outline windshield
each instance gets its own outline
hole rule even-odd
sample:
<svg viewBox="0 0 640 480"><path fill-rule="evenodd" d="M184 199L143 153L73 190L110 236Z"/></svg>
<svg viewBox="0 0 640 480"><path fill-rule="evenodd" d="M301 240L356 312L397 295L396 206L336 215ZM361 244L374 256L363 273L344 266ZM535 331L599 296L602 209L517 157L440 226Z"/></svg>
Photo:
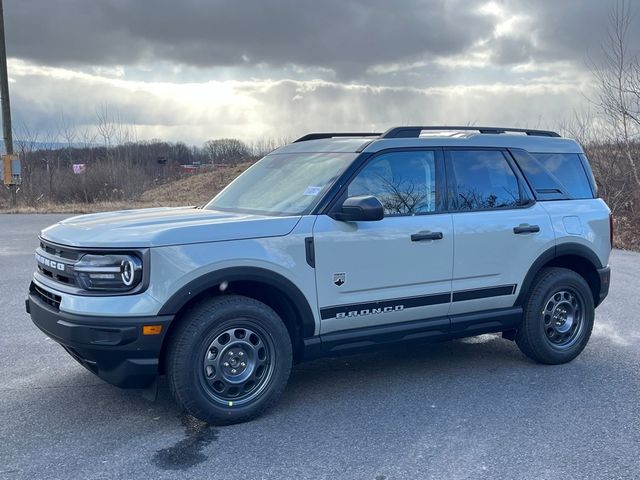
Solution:
<svg viewBox="0 0 640 480"><path fill-rule="evenodd" d="M299 215L307 213L358 154L354 153L292 153L288 154L269 154L243 173L215 197L205 208L212 210L239 211L248 213L286 215Z"/></svg>

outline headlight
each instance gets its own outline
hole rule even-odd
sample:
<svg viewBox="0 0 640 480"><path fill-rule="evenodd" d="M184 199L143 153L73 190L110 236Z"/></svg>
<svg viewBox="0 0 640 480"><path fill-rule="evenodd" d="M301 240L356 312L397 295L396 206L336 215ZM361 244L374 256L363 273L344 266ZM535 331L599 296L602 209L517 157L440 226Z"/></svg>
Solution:
<svg viewBox="0 0 640 480"><path fill-rule="evenodd" d="M104 255L86 254L75 264L74 269L75 274L81 287L87 290L125 291L130 290L137 286L140 282L142 278L142 262L140 258L135 255L126 255L114 254Z"/></svg>

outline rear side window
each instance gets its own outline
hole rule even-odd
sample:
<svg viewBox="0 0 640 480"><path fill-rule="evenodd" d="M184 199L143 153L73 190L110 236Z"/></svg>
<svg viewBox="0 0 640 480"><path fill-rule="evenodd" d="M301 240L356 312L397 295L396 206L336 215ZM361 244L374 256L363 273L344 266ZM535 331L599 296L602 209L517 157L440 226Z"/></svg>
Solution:
<svg viewBox="0 0 640 480"><path fill-rule="evenodd" d="M540 167L527 166L526 162L521 165L527 178L535 190L546 189L550 181L560 184L568 195L573 199L580 199L593 198L594 196L588 177L579 154L574 154L530 153L541 165L547 171L540 171Z"/></svg>
<svg viewBox="0 0 640 480"><path fill-rule="evenodd" d="M454 179L455 205L457 209L464 211L509 208L519 207L523 204L517 178L501 151L480 150L476 151L468 150L452 150L448 152L449 160Z"/></svg>

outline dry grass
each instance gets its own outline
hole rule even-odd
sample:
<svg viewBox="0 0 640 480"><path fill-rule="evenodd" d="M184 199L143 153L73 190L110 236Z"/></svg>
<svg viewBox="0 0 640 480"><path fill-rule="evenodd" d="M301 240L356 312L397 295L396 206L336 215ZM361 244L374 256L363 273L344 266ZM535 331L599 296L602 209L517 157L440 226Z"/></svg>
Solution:
<svg viewBox="0 0 640 480"><path fill-rule="evenodd" d="M631 218L622 216L618 217L614 217L614 247L626 250L640 251L640 236L638 233L638 229L640 226L640 219L635 220Z"/></svg>
<svg viewBox="0 0 640 480"><path fill-rule="evenodd" d="M198 205L206 203L226 185L252 164L247 163L236 166L221 166L212 171L189 175L179 180L155 187L144 192L139 199L130 201L110 201L106 202L58 204L47 202L41 202L35 205L11 207L0 205L0 213L90 213L138 208L170 206Z"/></svg>
<svg viewBox="0 0 640 480"><path fill-rule="evenodd" d="M247 168L252 164L242 164L237 166L223 167L217 167L215 170L197 174L193 174L189 176L173 182L150 189L144 192L141 197L142 203L147 204L147 203L160 205L198 205L206 203L210 200L223 188Z"/></svg>

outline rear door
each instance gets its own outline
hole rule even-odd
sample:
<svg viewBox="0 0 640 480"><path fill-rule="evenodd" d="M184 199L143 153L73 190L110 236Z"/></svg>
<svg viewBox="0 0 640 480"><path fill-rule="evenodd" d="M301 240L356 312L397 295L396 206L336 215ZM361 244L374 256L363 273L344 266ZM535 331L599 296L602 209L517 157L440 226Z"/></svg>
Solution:
<svg viewBox="0 0 640 480"><path fill-rule="evenodd" d="M555 237L549 215L541 205L534 202L530 191L508 152L497 149L449 149L445 153L454 231L454 256L452 286L453 291L451 310L452 315L503 308L513 306L527 271L542 252L554 245ZM454 320L452 330L467 328L462 324L456 325Z"/></svg>
<svg viewBox="0 0 640 480"><path fill-rule="evenodd" d="M326 215L319 215L314 226L314 236L317 291L321 320L321 333L433 318L433 335L445 333L450 329L447 315L450 303L452 263L453 259L453 232L451 214L442 212L442 193L444 185L444 168L441 149L417 150L393 151L376 155L367 162L340 194L339 204L350 196L372 195L379 199L385 208L385 218L379 221L344 222L335 220Z"/></svg>

